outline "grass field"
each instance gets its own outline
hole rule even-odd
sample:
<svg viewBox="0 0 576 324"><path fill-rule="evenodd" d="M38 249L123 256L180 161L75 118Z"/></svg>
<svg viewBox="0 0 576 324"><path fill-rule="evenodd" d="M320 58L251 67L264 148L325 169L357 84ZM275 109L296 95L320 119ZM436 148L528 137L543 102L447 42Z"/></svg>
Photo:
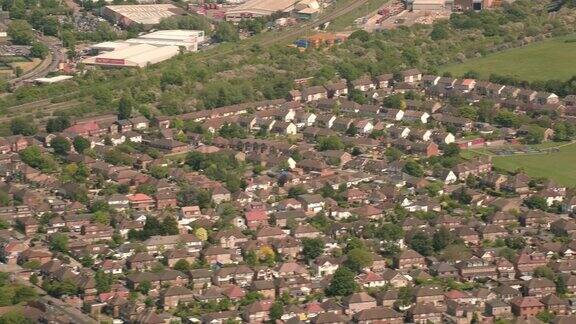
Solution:
<svg viewBox="0 0 576 324"><path fill-rule="evenodd" d="M441 72L450 72L456 76L460 76L466 72L472 70L480 73L482 78L488 78L491 73L495 74L513 76L523 80L531 81L555 79L566 80L575 75L576 75L576 42L564 42L568 39L575 39L575 36L551 39L521 47L503 51L499 53L491 54L485 57L469 60L461 64L449 65L441 68Z"/></svg>
<svg viewBox="0 0 576 324"><path fill-rule="evenodd" d="M537 154L531 155L521 154L510 156L493 156L494 167L508 171L515 171L519 168L523 168L527 174L533 177L544 177L555 181L561 184L572 187L576 186L576 150L576 142L562 147L557 152L546 154ZM463 157L469 157L481 153L486 154L490 151L482 149L478 150L467 150L463 151Z"/></svg>

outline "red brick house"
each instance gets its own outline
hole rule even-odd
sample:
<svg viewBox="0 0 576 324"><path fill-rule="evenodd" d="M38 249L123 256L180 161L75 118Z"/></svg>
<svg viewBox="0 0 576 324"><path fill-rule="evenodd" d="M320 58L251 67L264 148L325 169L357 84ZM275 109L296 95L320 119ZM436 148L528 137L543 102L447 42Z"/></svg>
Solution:
<svg viewBox="0 0 576 324"><path fill-rule="evenodd" d="M264 226L268 224L268 216L265 210L261 209L257 208L259 209L253 209L246 212L245 216L246 222L246 226L250 229L256 229L261 226Z"/></svg>
<svg viewBox="0 0 576 324"><path fill-rule="evenodd" d="M545 309L544 305L535 297L516 297L510 301L510 302L514 315L524 317L536 316L537 314Z"/></svg>
<svg viewBox="0 0 576 324"><path fill-rule="evenodd" d="M158 192L155 196L156 204L156 208L160 210L168 208L176 208L177 206L177 200L176 193L171 191L160 191L162 192Z"/></svg>
<svg viewBox="0 0 576 324"><path fill-rule="evenodd" d="M154 199L147 195L142 193L135 193L137 194L129 195L128 198L131 207L136 210L141 211L149 211L153 209L155 205Z"/></svg>
<svg viewBox="0 0 576 324"><path fill-rule="evenodd" d="M376 300L365 292L358 292L360 293L355 293L343 299L344 305L351 313L355 313L376 307Z"/></svg>
<svg viewBox="0 0 576 324"><path fill-rule="evenodd" d="M29 261L37 261L42 265L48 262L52 259L53 255L51 251L34 248L30 248L26 250L25 250L21 253L20 254L18 258L18 264L22 264Z"/></svg>
<svg viewBox="0 0 576 324"><path fill-rule="evenodd" d="M399 254L395 259L395 267L400 270L415 268L426 268L425 258L416 251L410 249L406 249Z"/></svg>
<svg viewBox="0 0 576 324"><path fill-rule="evenodd" d="M356 323L361 324L400 324L404 323L404 319L403 314L400 313L391 308L379 306L369 309L363 310L354 315L354 319Z"/></svg>

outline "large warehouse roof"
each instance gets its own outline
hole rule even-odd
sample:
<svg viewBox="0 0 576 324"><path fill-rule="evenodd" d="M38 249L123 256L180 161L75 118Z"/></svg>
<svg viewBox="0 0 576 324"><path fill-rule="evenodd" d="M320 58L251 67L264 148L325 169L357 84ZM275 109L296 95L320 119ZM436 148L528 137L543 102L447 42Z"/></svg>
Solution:
<svg viewBox="0 0 576 324"><path fill-rule="evenodd" d="M102 54L84 59L83 62L87 64L105 66L124 66L141 67L151 64L157 63L170 58L178 53L182 47L189 51L196 51L199 43L204 42L204 32L196 30L162 30L154 32L138 36L140 37L129 39L124 41L108 42L99 43L91 46L92 51Z"/></svg>
<svg viewBox="0 0 576 324"><path fill-rule="evenodd" d="M125 48L105 53L82 60L86 64L108 66L144 67L150 64L154 64L170 58L178 54L180 50L178 46L162 46L158 47L150 44L135 44L135 45Z"/></svg>
<svg viewBox="0 0 576 324"><path fill-rule="evenodd" d="M154 25L159 23L161 19L181 14L183 10L171 4L151 4L149 5L113 5L105 6L105 11L111 11L114 15L122 17L132 22L145 25Z"/></svg>
<svg viewBox="0 0 576 324"><path fill-rule="evenodd" d="M226 11L226 16L230 15L251 14L255 15L262 16L270 15L278 11L287 12L292 10L297 0L250 0L245 3L233 9Z"/></svg>

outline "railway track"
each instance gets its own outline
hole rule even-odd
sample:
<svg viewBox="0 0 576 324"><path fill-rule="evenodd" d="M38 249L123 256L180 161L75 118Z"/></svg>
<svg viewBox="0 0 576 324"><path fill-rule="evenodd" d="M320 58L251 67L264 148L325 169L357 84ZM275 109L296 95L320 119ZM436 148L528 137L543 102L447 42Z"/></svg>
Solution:
<svg viewBox="0 0 576 324"><path fill-rule="evenodd" d="M267 46L286 41L296 37L306 32L311 29L331 21L341 16L349 13L357 9L366 4L370 0L358 0L347 6L342 7L331 12L327 15L318 19L301 25L294 30L289 31L282 34L275 38L270 40L266 40L261 43L262 45Z"/></svg>
<svg viewBox="0 0 576 324"><path fill-rule="evenodd" d="M207 52L203 53L199 53L198 61L204 61L226 55L232 54L240 50L246 49L255 44L266 46L270 46L288 41L306 33L308 31L314 28L338 18L355 10L366 4L370 0L356 0L348 5L337 8L322 16L315 20L301 24L294 29L279 33L274 37L269 39L249 41L243 44L228 50L221 51L212 54ZM50 103L50 99L42 99L37 101L27 103L16 106L7 107L6 110L10 112L31 107L35 107L34 111L24 112L24 115L29 115L34 113L40 109L44 113L48 113L58 109L62 109L66 107L53 108L45 103ZM10 120L13 116L0 117L0 122ZM54 61L53 59L49 67L51 68ZM52 53L58 55L59 50ZM71 105L71 108L77 105Z"/></svg>

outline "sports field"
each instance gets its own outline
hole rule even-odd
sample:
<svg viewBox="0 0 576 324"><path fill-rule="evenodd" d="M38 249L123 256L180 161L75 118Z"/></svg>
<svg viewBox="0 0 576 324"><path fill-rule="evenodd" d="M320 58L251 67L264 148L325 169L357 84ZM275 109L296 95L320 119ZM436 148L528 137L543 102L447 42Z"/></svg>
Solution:
<svg viewBox="0 0 576 324"><path fill-rule="evenodd" d="M551 153L530 154L518 154L507 156L492 155L490 151L484 149L478 150L467 150L463 151L463 156L468 157L482 153L491 155L495 168L503 169L507 171L515 171L521 168L529 175L533 177L544 177L556 181L557 183L571 187L576 187L576 142L569 144L563 144L558 150Z"/></svg>
<svg viewBox="0 0 576 324"><path fill-rule="evenodd" d="M507 50L480 58L475 59L471 59L463 63L445 66L441 68L441 72L450 72L456 76L460 76L466 72L472 70L480 73L482 78L488 78L490 74L513 76L526 81L558 79L559 80L566 80L576 74L576 41L566 42L566 40L576 40L576 36L570 36L551 39L521 47Z"/></svg>

